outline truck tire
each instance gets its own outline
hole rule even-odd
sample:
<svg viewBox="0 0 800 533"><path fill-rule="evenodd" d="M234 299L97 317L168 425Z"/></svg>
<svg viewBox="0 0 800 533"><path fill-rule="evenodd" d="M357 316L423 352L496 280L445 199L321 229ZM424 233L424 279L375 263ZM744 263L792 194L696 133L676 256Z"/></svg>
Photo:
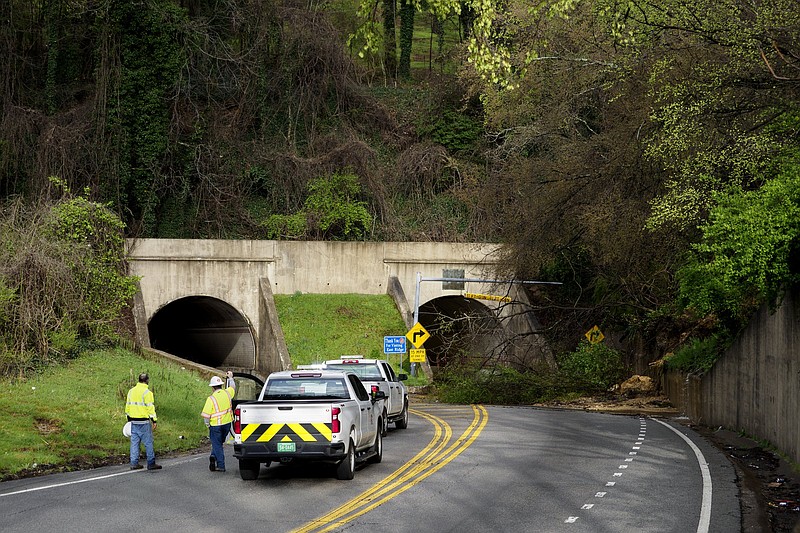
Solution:
<svg viewBox="0 0 800 533"><path fill-rule="evenodd" d="M240 459L239 462L239 470L240 476L242 480L254 480L258 478L260 471L260 462L252 460Z"/></svg>
<svg viewBox="0 0 800 533"><path fill-rule="evenodd" d="M336 478L340 480L351 480L354 478L355 460L355 446L353 440L350 439L346 457L336 466Z"/></svg>
<svg viewBox="0 0 800 533"><path fill-rule="evenodd" d="M372 451L374 454L369 458L368 462L372 464L379 464L382 460L382 454L383 450L382 443L382 435L380 431L377 431L375 441L373 445ZM380 427L384 426L383 421L380 422L381 426Z"/></svg>
<svg viewBox="0 0 800 533"><path fill-rule="evenodd" d="M395 425L396 429L406 429L408 424L408 416L409 418L408 409L408 404L407 399L404 403L403 410L399 419L395 421Z"/></svg>
<svg viewBox="0 0 800 533"><path fill-rule="evenodd" d="M386 436L386 435L388 431L388 418L386 410L384 410L382 416L381 428L380 433L381 431L381 436Z"/></svg>

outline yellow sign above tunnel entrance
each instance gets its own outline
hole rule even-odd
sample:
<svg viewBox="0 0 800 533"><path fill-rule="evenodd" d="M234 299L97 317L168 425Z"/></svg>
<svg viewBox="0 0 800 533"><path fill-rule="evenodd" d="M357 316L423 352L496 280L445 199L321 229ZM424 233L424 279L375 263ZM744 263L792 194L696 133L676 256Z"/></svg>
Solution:
<svg viewBox="0 0 800 533"><path fill-rule="evenodd" d="M472 293L466 293L463 295L467 298L488 300L504 302L511 302L511 298L507 296L490 295L486 294Z"/></svg>

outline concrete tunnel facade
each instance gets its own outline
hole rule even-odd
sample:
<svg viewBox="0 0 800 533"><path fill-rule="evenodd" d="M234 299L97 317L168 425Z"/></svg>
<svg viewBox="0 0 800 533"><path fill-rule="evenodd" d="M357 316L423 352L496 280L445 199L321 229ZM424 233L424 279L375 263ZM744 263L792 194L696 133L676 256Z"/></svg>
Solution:
<svg viewBox="0 0 800 533"><path fill-rule="evenodd" d="M324 242L142 239L128 241L129 274L139 277L140 290L133 305L139 343L209 367L247 370L263 376L274 370L289 368L291 363L274 303L274 294L312 293L317 294L390 294L408 329L413 325L413 312L408 300L420 302L419 320L432 334L424 347L431 352L433 363L443 363L454 353L498 351L488 340L504 345L503 351L517 359L551 357L545 343L534 333L537 329L525 291L519 286L504 287L503 293L512 296L512 303L482 302L463 296L467 293L491 293L499 287L470 281L456 286L446 283L419 283L419 276L474 279L491 278L497 263L497 245L472 243ZM465 340L460 345L451 332L458 330ZM465 317L472 317L474 323L465 329ZM490 332L481 338L474 337L475 331Z"/></svg>
<svg viewBox="0 0 800 533"><path fill-rule="evenodd" d="M257 353L254 330L245 316L228 303L216 298L205 296L188 296L166 304L154 314L147 327L152 348L207 366L219 368L255 369ZM472 357L487 357L503 349L499 341L504 338L504 327L496 312L477 300L461 296L445 296L430 300L420 306L418 316L420 324L432 335L425 344L429 364L435 368L454 361Z"/></svg>

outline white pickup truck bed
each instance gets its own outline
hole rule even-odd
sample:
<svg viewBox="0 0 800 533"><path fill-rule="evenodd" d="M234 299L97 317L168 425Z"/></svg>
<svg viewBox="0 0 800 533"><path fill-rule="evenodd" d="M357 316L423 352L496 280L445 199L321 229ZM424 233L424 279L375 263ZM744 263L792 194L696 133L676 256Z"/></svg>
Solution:
<svg viewBox="0 0 800 533"><path fill-rule="evenodd" d="M368 395L355 374L342 371L279 371L269 376L257 401L237 404L234 414L234 455L239 461L239 469L242 479L257 479L261 465L272 462L313 461L337 463L336 476L341 479L352 479L355 461L381 462L382 454L382 434L385 394Z"/></svg>

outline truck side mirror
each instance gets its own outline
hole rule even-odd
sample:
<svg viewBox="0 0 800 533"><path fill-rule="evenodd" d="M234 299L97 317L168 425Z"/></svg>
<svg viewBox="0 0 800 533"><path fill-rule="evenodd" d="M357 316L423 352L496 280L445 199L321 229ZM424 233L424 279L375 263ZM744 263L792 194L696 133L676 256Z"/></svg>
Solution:
<svg viewBox="0 0 800 533"><path fill-rule="evenodd" d="M408 380L408 375L403 373L397 375L398 379L398 380L403 381Z"/></svg>
<svg viewBox="0 0 800 533"><path fill-rule="evenodd" d="M377 390L379 391L373 391L372 394L372 400L373 402L381 399L385 399L387 397L385 392L383 391Z"/></svg>

